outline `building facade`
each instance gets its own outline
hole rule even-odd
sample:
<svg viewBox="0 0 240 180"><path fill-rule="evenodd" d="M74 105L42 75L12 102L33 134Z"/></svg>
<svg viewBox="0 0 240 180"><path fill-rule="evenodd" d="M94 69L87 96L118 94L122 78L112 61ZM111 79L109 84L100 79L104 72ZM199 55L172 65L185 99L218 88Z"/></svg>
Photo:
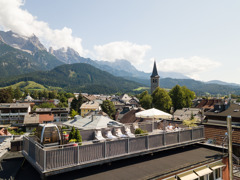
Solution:
<svg viewBox="0 0 240 180"><path fill-rule="evenodd" d="M81 112L81 116L83 117L90 112L93 111L101 110L99 103L98 103L94 101L89 101L87 102L82 104L80 108Z"/></svg>
<svg viewBox="0 0 240 180"><path fill-rule="evenodd" d="M30 103L1 103L0 106L0 124L22 124L24 120L25 115L30 114L28 113L32 110L31 109Z"/></svg>

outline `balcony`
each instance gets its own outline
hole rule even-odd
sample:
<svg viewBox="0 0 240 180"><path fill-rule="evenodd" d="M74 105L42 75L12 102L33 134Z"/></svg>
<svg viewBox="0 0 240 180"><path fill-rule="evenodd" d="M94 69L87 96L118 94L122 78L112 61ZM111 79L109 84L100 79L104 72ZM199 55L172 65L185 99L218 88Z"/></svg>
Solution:
<svg viewBox="0 0 240 180"><path fill-rule="evenodd" d="M203 141L204 137L204 127L197 127L192 129L187 129L179 131L169 132L165 132L154 134L150 134L145 136L141 136L133 138L127 138L84 145L73 147L65 146L61 146L46 148L29 137L24 137L23 142L23 150L22 152L24 156L35 168L42 176L46 176L54 174L61 173L73 170L113 161L121 159L124 159L141 155L161 151L168 149L179 147Z"/></svg>

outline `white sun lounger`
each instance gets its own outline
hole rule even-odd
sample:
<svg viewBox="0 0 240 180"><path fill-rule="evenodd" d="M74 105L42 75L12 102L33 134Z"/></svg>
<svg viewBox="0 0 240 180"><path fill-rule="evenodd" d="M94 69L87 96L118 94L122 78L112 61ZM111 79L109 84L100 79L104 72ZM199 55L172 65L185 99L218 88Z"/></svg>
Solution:
<svg viewBox="0 0 240 180"><path fill-rule="evenodd" d="M125 135L127 135L129 137L135 137L135 135L131 132L130 127L126 126L125 127Z"/></svg>
<svg viewBox="0 0 240 180"><path fill-rule="evenodd" d="M95 133L95 139L99 141L102 141L106 140L102 135L102 134L101 130L96 130Z"/></svg>
<svg viewBox="0 0 240 180"><path fill-rule="evenodd" d="M133 126L134 130L138 129L139 127L138 123L133 123Z"/></svg>
<svg viewBox="0 0 240 180"><path fill-rule="evenodd" d="M110 130L107 130L106 135L107 139L111 140L115 139L119 138L113 135L112 134Z"/></svg>
<svg viewBox="0 0 240 180"><path fill-rule="evenodd" d="M124 134L122 134L121 128L115 128L115 132L116 134L115 135L120 138L127 138L128 136Z"/></svg>

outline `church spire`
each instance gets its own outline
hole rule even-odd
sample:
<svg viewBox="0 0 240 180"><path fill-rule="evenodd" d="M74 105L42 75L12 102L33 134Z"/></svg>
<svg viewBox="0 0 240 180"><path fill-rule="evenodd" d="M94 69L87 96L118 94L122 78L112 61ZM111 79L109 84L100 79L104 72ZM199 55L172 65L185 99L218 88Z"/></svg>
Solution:
<svg viewBox="0 0 240 180"><path fill-rule="evenodd" d="M150 78L151 78L151 93L153 93L153 92L156 88L160 86L160 81L159 83L160 76L158 74L157 70L156 61L154 61L154 64L152 74Z"/></svg>
<svg viewBox="0 0 240 180"><path fill-rule="evenodd" d="M156 65L156 61L154 61L154 65L151 77L153 77L160 76L158 74Z"/></svg>

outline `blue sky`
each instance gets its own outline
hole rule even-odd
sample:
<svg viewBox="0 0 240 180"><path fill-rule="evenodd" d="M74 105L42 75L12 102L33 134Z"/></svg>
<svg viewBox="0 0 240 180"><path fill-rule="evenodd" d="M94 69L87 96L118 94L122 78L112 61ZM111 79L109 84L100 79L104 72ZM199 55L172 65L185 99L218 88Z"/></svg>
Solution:
<svg viewBox="0 0 240 180"><path fill-rule="evenodd" d="M152 71L153 59L155 58L158 66L158 70L164 71L179 72L193 78L205 81L215 79L230 82L240 83L239 74L240 76L240 53L239 49L240 41L240 1L202 0L195 1L189 0L161 0L133 0L129 1L125 0L118 1L114 0L90 0L86 1L74 0L47 0L36 1L32 0L0 0L0 27L3 31L11 29L21 34L29 36L33 33L37 35L40 39L47 47L52 46L56 49L65 46L69 46L77 50L81 56L102 60L114 61L116 59L127 59L138 69L147 72Z"/></svg>

